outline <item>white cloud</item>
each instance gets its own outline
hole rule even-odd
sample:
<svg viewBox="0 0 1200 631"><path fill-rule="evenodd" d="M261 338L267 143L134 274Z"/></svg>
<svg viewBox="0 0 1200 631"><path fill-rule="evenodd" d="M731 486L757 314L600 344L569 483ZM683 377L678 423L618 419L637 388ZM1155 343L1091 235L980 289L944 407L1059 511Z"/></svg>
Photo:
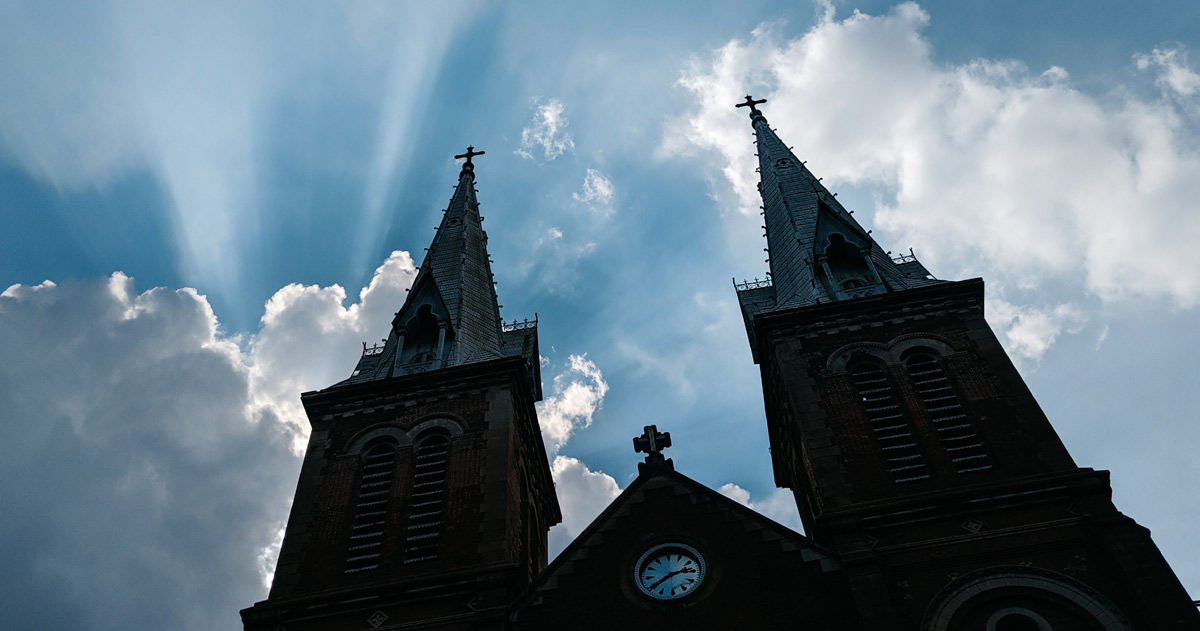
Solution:
<svg viewBox="0 0 1200 631"><path fill-rule="evenodd" d="M574 458L559 455L554 458L551 469L563 515L563 522L549 531L550 554L551 559L585 529L592 521L621 491L614 479L604 472L590 470L585 464Z"/></svg>
<svg viewBox="0 0 1200 631"><path fill-rule="evenodd" d="M1065 333L1071 334L1078 333L1087 319L1083 312L1072 304L1061 304L1051 308L1040 308L1013 304L994 298L988 301L988 321L999 333L1006 350L1013 355L1038 362L1060 334Z"/></svg>
<svg viewBox="0 0 1200 631"><path fill-rule="evenodd" d="M557 454L576 431L590 426L595 413L601 406L609 388L599 368L584 355L569 355L567 369L554 377L553 384L554 394L539 404L538 416L547 453L552 458L551 469L564 521L549 531L549 551L552 558L574 539L620 492L615 480L603 472L590 470L587 465L575 458ZM543 367L548 366L550 361L543 358Z"/></svg>
<svg viewBox="0 0 1200 631"><path fill-rule="evenodd" d="M513 153L529 159L534 159L534 151L540 149L545 160L551 161L574 148L573 138L566 130L568 122L564 114L565 108L561 101L552 98L543 103L539 97L533 100L535 108L534 116L529 127L523 129L521 135L521 146Z"/></svg>
<svg viewBox="0 0 1200 631"><path fill-rule="evenodd" d="M783 136L827 183L867 184L885 190L874 220L895 243L918 245L931 269L973 270L987 264L992 279L1061 277L1106 301L1156 298L1189 308L1200 302L1200 215L1191 211L1200 194L1200 157L1195 148L1195 122L1171 99L1128 96L1122 100L1102 100L1075 89L1063 69L1055 67L1036 75L1015 61L981 59L953 66L935 62L921 31L930 17L915 3L903 3L882 17L855 13L841 21L826 17L800 38L784 39L774 25L759 26L747 40L733 40L705 59L694 60L679 82L696 100L696 110L669 123L661 154L709 156L722 169L728 182L714 185L714 195L728 207L753 216L758 205L751 129L744 111L732 107L747 91L769 100L763 111ZM1195 87L1182 55L1160 52L1143 63L1161 70L1168 85L1181 94Z"/></svg>
<svg viewBox="0 0 1200 631"><path fill-rule="evenodd" d="M251 372L252 396L255 404L291 426L297 437L297 447L302 449L307 437L308 425L297 393L329 386L346 378L360 355L362 342L380 339L389 331L392 314L405 301L405 291L411 284L417 271L408 252L395 251L376 271L369 285L360 291L358 302L345 307L346 291L338 285L323 287L292 284L280 289L267 301L259 330L251 342L248 360Z"/></svg>
<svg viewBox="0 0 1200 631"><path fill-rule="evenodd" d="M237 611L265 594L299 467L295 449L303 444L306 427L298 393L327 386L348 376L359 353L362 336L383 334L415 271L407 253L396 252L380 267L357 303L343 308L345 293L340 287L285 286L269 300L258 333L246 340L224 336L207 299L192 289L135 291L133 279L119 272L105 278L7 287L0 300L0 441L0 476L8 480L37 480L37 484L0 485L0 505L21 519L0 530L0 552L8 569L26 578L0 593L0 607L17 628L38 627L51 618L70 628L232 628L238 626Z"/></svg>
<svg viewBox="0 0 1200 631"><path fill-rule="evenodd" d="M9 287L0 298L0 428L0 477L24 483L0 485L0 503L11 518L0 532L0 553L9 572L22 577L0 593L0 604L10 624L23 628L57 626L77 628L234 628L238 609L264 594L257 556L273 539L286 510L299 462L289 450L289 438L279 425L255 414L244 356L234 341L221 336L209 303L192 289L153 289L137 294L130 279L117 272L108 278Z"/></svg>
<svg viewBox="0 0 1200 631"><path fill-rule="evenodd" d="M547 231L544 236L539 237L534 244L534 249L540 248L543 245L557 242L562 240L564 235L561 229L554 227L550 227Z"/></svg>
<svg viewBox="0 0 1200 631"><path fill-rule="evenodd" d="M1182 96L1190 96L1200 92L1200 75L1189 68L1187 61L1187 50L1181 46L1164 48L1155 48L1150 54L1140 54L1135 56L1135 63L1138 69L1143 70L1153 68L1158 71L1157 83L1162 87L1170 90Z"/></svg>
<svg viewBox="0 0 1200 631"><path fill-rule="evenodd" d="M547 453L555 455L575 431L590 426L595 413L601 406L609 388L599 368L584 355L569 355L567 370L554 377L553 384L553 394L539 404L538 416Z"/></svg>
<svg viewBox="0 0 1200 631"><path fill-rule="evenodd" d="M613 184L607 176L597 169L588 168L583 182L582 191L573 193L573 199L586 205L594 212L605 217L612 215L613 210L610 205L615 192Z"/></svg>
<svg viewBox="0 0 1200 631"><path fill-rule="evenodd" d="M719 493L773 520L798 532L802 532L802 526L795 502L795 498L788 489L774 489L766 498L755 501L751 501L751 494L745 489L733 483L727 483L716 489Z"/></svg>

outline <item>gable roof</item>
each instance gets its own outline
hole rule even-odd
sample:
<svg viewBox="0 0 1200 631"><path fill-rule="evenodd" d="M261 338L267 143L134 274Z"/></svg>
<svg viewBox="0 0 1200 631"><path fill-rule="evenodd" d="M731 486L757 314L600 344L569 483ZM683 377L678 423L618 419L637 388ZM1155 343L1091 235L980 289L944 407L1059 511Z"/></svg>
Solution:
<svg viewBox="0 0 1200 631"><path fill-rule="evenodd" d="M559 589L575 589L565 582L571 576L587 573L587 565L618 556L629 557L630 541L656 534L636 532L635 522L644 522L646 517L657 524L658 534L675 533L687 538L688 530L704 529L721 533L720 537L708 537L723 542L733 539L741 539L755 546L765 546L773 559L794 559L797 564L807 566L811 574L837 574L835 582L842 581L840 561L833 554L802 535L776 522L680 473L661 467L648 467L561 552L511 606L509 619L516 624L529 616ZM662 497L674 498L692 508L685 513L666 505Z"/></svg>

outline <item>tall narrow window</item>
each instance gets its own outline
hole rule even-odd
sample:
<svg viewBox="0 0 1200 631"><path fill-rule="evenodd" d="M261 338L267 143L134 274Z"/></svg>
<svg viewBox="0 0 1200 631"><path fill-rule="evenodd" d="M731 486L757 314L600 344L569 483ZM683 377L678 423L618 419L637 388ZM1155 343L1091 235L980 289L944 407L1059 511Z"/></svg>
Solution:
<svg viewBox="0 0 1200 631"><path fill-rule="evenodd" d="M396 459L396 445L386 440L368 448L362 458L362 472L354 521L351 532L345 572L350 573L372 570L379 566L387 516L388 501L391 491Z"/></svg>
<svg viewBox="0 0 1200 631"><path fill-rule="evenodd" d="M413 493L409 511L405 564L436 558L438 554L449 447L449 435L435 431L420 437L416 443L416 458Z"/></svg>
<svg viewBox="0 0 1200 631"><path fill-rule="evenodd" d="M852 368L850 376L858 391L876 437L882 449L886 465L896 482L908 482L926 479L930 477L926 466L908 423L898 405L893 390L881 364L865 361Z"/></svg>
<svg viewBox="0 0 1200 631"><path fill-rule="evenodd" d="M912 383L919 395L956 472L961 473L984 470L992 468L981 438L974 431L937 357L928 351L918 351L907 357L904 362Z"/></svg>

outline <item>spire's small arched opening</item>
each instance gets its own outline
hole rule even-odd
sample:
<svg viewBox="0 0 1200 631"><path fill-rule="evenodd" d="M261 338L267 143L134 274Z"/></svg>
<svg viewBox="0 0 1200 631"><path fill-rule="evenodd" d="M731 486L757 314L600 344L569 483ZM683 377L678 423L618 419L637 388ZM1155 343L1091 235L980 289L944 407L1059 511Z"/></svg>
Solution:
<svg viewBox="0 0 1200 631"><path fill-rule="evenodd" d="M450 433L439 427L425 431L414 442L415 462L412 491L407 524L405 564L435 559L439 553L450 443Z"/></svg>
<svg viewBox="0 0 1200 631"><path fill-rule="evenodd" d="M883 454L885 465L896 482L911 482L930 478L923 455L911 430L908 420L898 404L896 395L883 363L873 358L860 358L849 367L849 374L869 419L871 427Z"/></svg>
<svg viewBox="0 0 1200 631"><path fill-rule="evenodd" d="M406 329L406 350L409 354L408 362L416 362L431 361L437 358L436 353L439 328L437 318L433 315L431 305L425 304L419 306L415 315L408 321Z"/></svg>
<svg viewBox="0 0 1200 631"><path fill-rule="evenodd" d="M905 354L902 360L911 382L923 404L929 419L935 430L955 472L963 473L991 469L991 464L983 441L976 432L965 412L937 354L928 348L916 348Z"/></svg>
<svg viewBox="0 0 1200 631"><path fill-rule="evenodd" d="M838 299L844 299L870 295L883 292L882 284L869 258L870 247L857 244L846 238L843 233L835 231L826 235L824 246L819 252L820 269L830 293Z"/></svg>
<svg viewBox="0 0 1200 631"><path fill-rule="evenodd" d="M388 517L388 513L397 456L397 444L392 438L382 438L367 446L360 459L360 479L354 520L352 524L347 551L345 573L353 573L377 569L380 564Z"/></svg>
<svg viewBox="0 0 1200 631"><path fill-rule="evenodd" d="M846 282L856 282L860 286L864 286L873 282L873 278L862 251L862 247L848 242L842 234L836 232L828 235L825 251L832 276L842 284Z"/></svg>
<svg viewBox="0 0 1200 631"><path fill-rule="evenodd" d="M437 367L441 361L445 359L446 351L453 339L453 333L441 309L435 310L433 305L426 303L417 306L415 312L406 322L402 330L403 346L400 352L400 365L425 369Z"/></svg>

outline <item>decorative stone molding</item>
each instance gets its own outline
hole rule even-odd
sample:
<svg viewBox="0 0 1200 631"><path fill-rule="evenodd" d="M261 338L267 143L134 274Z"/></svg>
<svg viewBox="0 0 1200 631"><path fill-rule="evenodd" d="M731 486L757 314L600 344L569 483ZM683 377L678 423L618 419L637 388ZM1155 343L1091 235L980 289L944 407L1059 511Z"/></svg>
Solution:
<svg viewBox="0 0 1200 631"><path fill-rule="evenodd" d="M830 355L826 365L828 372L838 374L846 372L848 366L856 357L867 356L875 357L888 365L898 365L902 363L903 356L913 349L927 348L942 356L953 354L957 351L940 337L928 334L909 334L897 337L885 344L874 342L855 342L839 348Z"/></svg>
<svg viewBox="0 0 1200 631"><path fill-rule="evenodd" d="M399 448L409 447L419 435L432 428L441 428L448 432L452 438L460 435L464 432L459 421L446 417L439 417L424 421L407 430L397 425L387 424L373 426L361 432L350 441L343 455L358 456L366 445L378 438L389 437L393 439Z"/></svg>

